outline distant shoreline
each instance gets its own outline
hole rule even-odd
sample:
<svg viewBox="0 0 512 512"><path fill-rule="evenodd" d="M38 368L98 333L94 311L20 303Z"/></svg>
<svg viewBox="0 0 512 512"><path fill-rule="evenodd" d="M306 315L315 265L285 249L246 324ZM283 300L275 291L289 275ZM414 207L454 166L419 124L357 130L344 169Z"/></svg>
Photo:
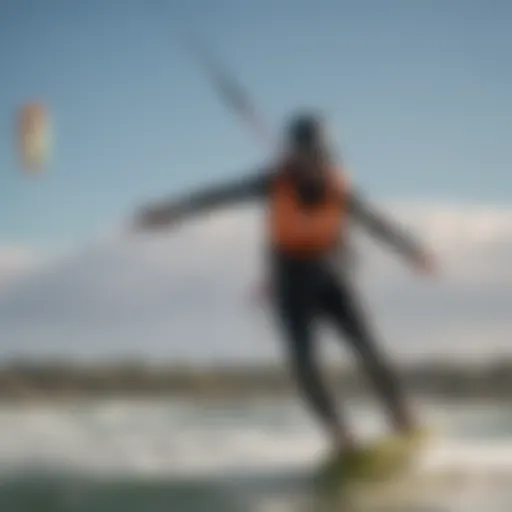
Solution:
<svg viewBox="0 0 512 512"><path fill-rule="evenodd" d="M284 396L296 393L296 386L284 367L274 365L217 367L205 368L170 365L152 366L136 361L102 364L80 364L64 362L31 362L23 361L0 367L0 401L19 402L76 398L112 398L175 397L201 400ZM404 385L410 393L444 398L499 399L512 398L512 360L499 359L495 362L480 365L446 362L430 362L399 367L399 373ZM346 397L366 397L372 391L366 379L354 368L328 370L331 387Z"/></svg>

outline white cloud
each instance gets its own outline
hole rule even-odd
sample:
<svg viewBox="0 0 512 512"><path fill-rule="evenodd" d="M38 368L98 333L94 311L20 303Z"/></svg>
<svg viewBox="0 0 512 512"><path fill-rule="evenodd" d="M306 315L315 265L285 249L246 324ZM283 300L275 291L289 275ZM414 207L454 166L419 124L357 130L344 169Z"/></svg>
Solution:
<svg viewBox="0 0 512 512"><path fill-rule="evenodd" d="M34 270L40 261L40 259L34 252L27 248L22 247L0 246L0 288L4 287L10 282L21 276L25 275L30 271Z"/></svg>
<svg viewBox="0 0 512 512"><path fill-rule="evenodd" d="M264 252L261 217L251 209L222 214L211 220L190 223L175 232L154 236L125 237L118 235L23 277L0 293L0 335L2 354L27 353L59 353L87 355L124 353L145 354L155 357L188 358L237 358L276 355L282 349L271 326L270 312L253 309L244 301L250 288L263 274ZM442 274L435 280L418 279L380 249L364 240L356 240L363 256L358 271L365 299L374 314L385 344L401 355L412 356L424 353L455 353L469 355L506 350L509 336L512 332L512 274L508 267L512 257L512 210L500 210L482 206L403 205L390 207L394 217L419 234L434 248L442 264Z"/></svg>

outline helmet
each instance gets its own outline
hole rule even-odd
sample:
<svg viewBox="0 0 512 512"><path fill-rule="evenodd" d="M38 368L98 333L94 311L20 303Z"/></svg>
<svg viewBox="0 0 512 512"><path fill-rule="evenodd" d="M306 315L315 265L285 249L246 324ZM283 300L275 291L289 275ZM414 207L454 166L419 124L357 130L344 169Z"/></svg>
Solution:
<svg viewBox="0 0 512 512"><path fill-rule="evenodd" d="M324 131L324 123L319 115L312 113L302 113L293 117L289 122L287 130L287 141L291 150L326 150L327 143Z"/></svg>

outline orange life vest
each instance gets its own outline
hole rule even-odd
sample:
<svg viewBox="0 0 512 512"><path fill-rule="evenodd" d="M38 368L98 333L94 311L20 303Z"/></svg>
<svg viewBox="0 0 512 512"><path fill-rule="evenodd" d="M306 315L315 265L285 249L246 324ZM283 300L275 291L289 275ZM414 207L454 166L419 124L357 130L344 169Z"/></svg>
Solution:
<svg viewBox="0 0 512 512"><path fill-rule="evenodd" d="M297 191L289 176L284 173L275 179L271 193L269 209L269 233L271 246L280 252L299 257L314 257L326 254L336 247L346 223L348 200L348 184L344 175L332 172L327 185L327 192L324 200L319 204L312 207L302 205Z"/></svg>

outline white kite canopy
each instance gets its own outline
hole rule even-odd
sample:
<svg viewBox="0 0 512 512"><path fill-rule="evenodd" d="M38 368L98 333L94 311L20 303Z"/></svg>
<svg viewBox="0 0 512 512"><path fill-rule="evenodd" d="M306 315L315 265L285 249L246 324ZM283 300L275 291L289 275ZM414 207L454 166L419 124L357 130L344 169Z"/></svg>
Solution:
<svg viewBox="0 0 512 512"><path fill-rule="evenodd" d="M21 166L26 173L30 174L34 174L43 172L47 166L51 150L51 126L48 111L44 104L40 102L34 101L22 106L18 113L18 144Z"/></svg>

